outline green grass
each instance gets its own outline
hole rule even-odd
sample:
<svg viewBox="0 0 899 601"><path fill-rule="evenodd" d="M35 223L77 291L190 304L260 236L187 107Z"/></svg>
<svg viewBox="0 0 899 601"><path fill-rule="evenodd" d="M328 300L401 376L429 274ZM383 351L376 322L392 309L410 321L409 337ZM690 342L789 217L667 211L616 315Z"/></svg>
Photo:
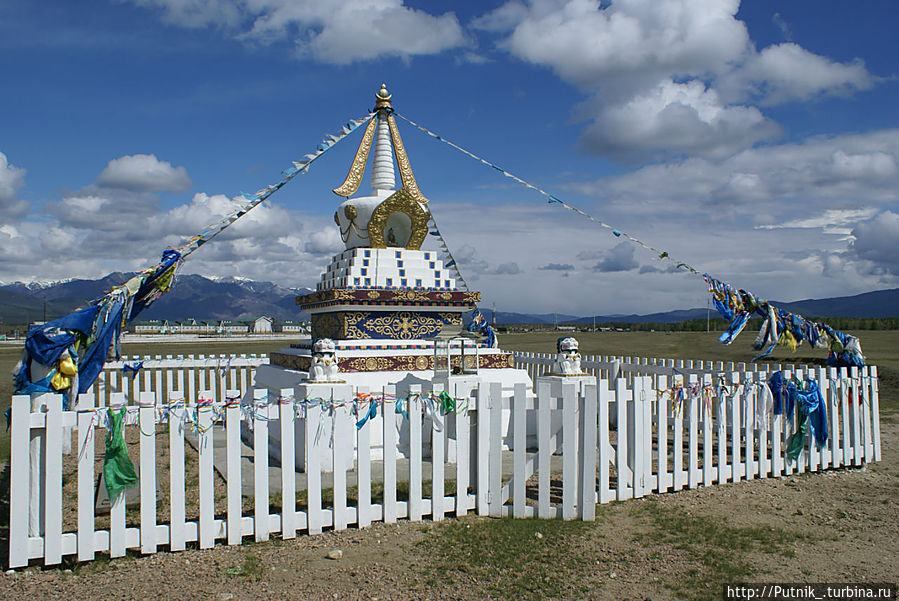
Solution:
<svg viewBox="0 0 899 601"><path fill-rule="evenodd" d="M734 527L718 519L702 516L692 516L677 508L669 507L662 508L652 499L643 503L630 507L631 515L648 522L650 529L643 537L648 544L664 543L686 552L690 558L701 567L688 570L680 579L666 584L678 597L694 599L719 599L722 588L727 583L744 582L755 573L747 559L747 554L754 552L793 558L793 546L795 542L811 539L810 535L769 526L759 527Z"/></svg>
<svg viewBox="0 0 899 601"><path fill-rule="evenodd" d="M538 600L550 598L582 598L587 591L584 577L592 563L592 558L574 551L580 539L592 529L593 525L586 522L503 518L472 523L467 520L445 522L430 529L428 536L418 543L418 550L429 559L416 574L423 587L466 585L467 589L474 581L480 590L494 598Z"/></svg>
<svg viewBox="0 0 899 601"><path fill-rule="evenodd" d="M225 574L232 577L239 577L257 581L263 578L265 571L265 567L260 559L250 552L246 552L243 556L243 561L239 564L225 570Z"/></svg>

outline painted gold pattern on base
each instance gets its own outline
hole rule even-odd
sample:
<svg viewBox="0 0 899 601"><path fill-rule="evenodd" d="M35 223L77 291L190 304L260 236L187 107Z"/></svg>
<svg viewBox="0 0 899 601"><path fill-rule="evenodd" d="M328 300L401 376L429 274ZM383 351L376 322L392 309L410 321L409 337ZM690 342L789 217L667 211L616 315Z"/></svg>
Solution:
<svg viewBox="0 0 899 601"><path fill-rule="evenodd" d="M381 339L416 340L432 338L446 325L462 326L462 313L446 312L417 312L413 311L379 312L352 311L315 314L311 316L313 338L331 338L337 340L358 340Z"/></svg>
<svg viewBox="0 0 899 601"><path fill-rule="evenodd" d="M433 370L434 359L433 355L419 355L415 356L393 356L340 358L340 367L342 372L402 371L426 371ZM480 369L495 369L514 368L514 360L511 354L502 353L498 354L482 355L478 357ZM451 361L451 367L459 369L461 361L461 356L452 356ZM475 356L466 356L466 363L469 368L474 368Z"/></svg>
<svg viewBox="0 0 899 601"><path fill-rule="evenodd" d="M401 305L413 303L425 303L461 305L469 305L473 308L481 299L480 292L400 289L358 289L336 288L316 292L296 297L296 304L305 309L327 304L351 304L365 302L381 302L393 305Z"/></svg>
<svg viewBox="0 0 899 601"><path fill-rule="evenodd" d="M410 371L426 371L433 370L434 362L434 356L428 355L388 356L348 357L339 357L341 372ZM308 372L311 367L311 356L286 354L274 352L270 356L271 365L295 370ZM514 368L514 357L509 353L482 355L478 356L480 369L495 369ZM451 356L451 366L458 369L461 361L461 356ZM466 363L469 368L474 368L475 357L471 355L466 355Z"/></svg>

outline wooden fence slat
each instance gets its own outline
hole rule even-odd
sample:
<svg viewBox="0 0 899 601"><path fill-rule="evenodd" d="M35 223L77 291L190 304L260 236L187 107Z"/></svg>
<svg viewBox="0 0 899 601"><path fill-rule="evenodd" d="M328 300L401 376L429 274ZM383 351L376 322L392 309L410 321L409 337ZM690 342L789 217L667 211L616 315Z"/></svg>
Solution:
<svg viewBox="0 0 899 601"><path fill-rule="evenodd" d="M234 400L225 407L226 452L227 538L227 545L239 545L242 541L242 488L240 431L241 427L241 410L239 404L240 393L236 390L229 390L227 396Z"/></svg>
<svg viewBox="0 0 899 601"><path fill-rule="evenodd" d="M848 376L846 368L838 368L837 377L839 381L840 391L840 412L842 427L842 434L841 438L843 454L842 464L846 466L851 465L853 456L850 429L851 420L849 410L851 401L850 396L850 388L848 384Z"/></svg>
<svg viewBox="0 0 899 601"><path fill-rule="evenodd" d="M526 476L525 472L526 454L526 425L527 421L526 404L526 385L518 382L514 387L511 405L513 466L512 485L513 517L521 518L525 517L525 496Z"/></svg>
<svg viewBox="0 0 899 601"><path fill-rule="evenodd" d="M169 442L170 476L170 550L175 551L185 550L187 537L185 518L185 487L184 440L184 431L187 408L185 395L183 389L170 392ZM172 405L180 402L182 406L177 408Z"/></svg>
<svg viewBox="0 0 899 601"><path fill-rule="evenodd" d="M629 402L627 384L624 378L616 379L616 399L617 415L616 422L617 426L616 443L616 461L617 481L616 492L617 500L624 500L633 497L633 474L628 465L628 459L629 437L632 431L632 425L628 417L628 406Z"/></svg>
<svg viewBox="0 0 899 601"><path fill-rule="evenodd" d="M390 406L386 406L382 416L383 426L382 435L383 447L383 518L385 523L394 523L398 520L397 493L397 442L398 434L396 424L397 419L396 404L401 401L396 396L396 389L392 385L384 388L383 398L395 398L394 403Z"/></svg>
<svg viewBox="0 0 899 601"><path fill-rule="evenodd" d="M139 397L140 469L140 528L141 552L145 554L152 554L157 552L156 513L157 509L156 502L156 401L157 396L152 392L141 392Z"/></svg>
<svg viewBox="0 0 899 601"><path fill-rule="evenodd" d="M44 565L57 565L61 563L62 557L62 440L63 433L62 424L62 395L49 395L47 403L45 449L44 500L45 504L44 517Z"/></svg>
<svg viewBox="0 0 899 601"><path fill-rule="evenodd" d="M432 487L431 502L431 515L433 521L442 521L445 513L444 503L445 499L444 482L445 440L446 430L453 415L451 411L441 415L442 409L436 405L433 409L438 419L442 419L442 424L439 428L435 422L431 424L430 432L431 436ZM433 391L438 396L443 390L443 385L435 383Z"/></svg>
<svg viewBox="0 0 899 601"><path fill-rule="evenodd" d="M702 467L703 483L704 486L711 486L715 479L716 473L712 474L714 469L713 462L713 429L713 410L711 390L712 384L712 374L705 374L703 381L704 386L708 387L710 392L703 396L702 406L700 408L700 416L702 428L703 440L703 463Z"/></svg>
<svg viewBox="0 0 899 601"><path fill-rule="evenodd" d="M356 446L357 484L358 497L357 508L357 523L360 528L368 527L372 523L373 517L373 509L371 505L371 438L370 434L374 425L373 420L368 420L361 428L357 428L356 437L357 441ZM357 390L358 394L364 395L369 393L368 388L360 386ZM383 401L378 408L383 415L389 405ZM369 408L363 405L359 411L360 416L368 412ZM377 403L375 396L368 396L368 403Z"/></svg>
<svg viewBox="0 0 899 601"><path fill-rule="evenodd" d="M409 427L409 516L409 521L421 521L423 514L422 489L422 410L421 385L413 385L409 387L407 409L408 413Z"/></svg>
<svg viewBox="0 0 899 601"><path fill-rule="evenodd" d="M876 366L869 366L869 372L871 379L871 397L872 417L873 423L872 430L873 452L874 461L878 462L881 461L881 440L880 417L879 394L879 386Z"/></svg>
<svg viewBox="0 0 899 601"><path fill-rule="evenodd" d="M610 429L609 425L610 413L609 403L614 399L614 392L608 389L608 380L599 379L598 420L598 436L597 445L599 480L599 503L608 503L614 499L610 484L610 472L609 467L614 458L614 450L609 439ZM548 504L548 474L547 476L547 508ZM548 457L546 461L547 471L549 464ZM550 517L547 515L539 515L539 517Z"/></svg>
<svg viewBox="0 0 899 601"><path fill-rule="evenodd" d="M502 517L502 437L502 411L503 407L502 386L498 381L489 383L488 409L489 437L487 443L489 445L488 468L489 479L487 484L488 494L489 515L496 517Z"/></svg>
<svg viewBox="0 0 899 601"><path fill-rule="evenodd" d="M348 405L338 405L333 408L332 415L333 438L332 445L332 492L333 528L337 531L346 529L349 521L347 509L347 468L352 459L352 455L355 446L349 437L350 433L348 428L350 416Z"/></svg>
<svg viewBox="0 0 899 601"><path fill-rule="evenodd" d="M452 392L455 398L464 397L464 409L455 413L456 434L456 502L455 513L456 517L466 515L470 507L468 490L470 481L470 431L471 391L467 390L461 391L458 388Z"/></svg>
<svg viewBox="0 0 899 601"><path fill-rule="evenodd" d="M110 522L109 537L110 543L109 547L110 557L121 557L126 555L126 492L122 491L114 498L109 499L110 505ZM110 395L110 410L118 412L125 405L127 400L123 393L114 393Z"/></svg>
<svg viewBox="0 0 899 601"><path fill-rule="evenodd" d="M591 521L595 520L596 489L597 425L596 416L598 404L598 392L596 382L592 381L587 383L584 388L584 397L582 414L583 428L579 453L581 457L582 470L580 475L579 518L585 521Z"/></svg>
<svg viewBox="0 0 899 601"><path fill-rule="evenodd" d="M871 462L874 458L874 447L872 438L873 430L871 422L872 412L870 389L870 379L868 375L869 367L863 367L860 371L860 383L862 407L863 436L864 440L863 455L866 462Z"/></svg>
<svg viewBox="0 0 899 601"><path fill-rule="evenodd" d="M305 437L306 449L305 453L306 461L305 470L307 482L307 529L309 534L320 534L322 530L321 467L320 459L323 442L316 439L323 419L324 412L315 405L309 405L306 410L305 421Z"/></svg>
<svg viewBox="0 0 899 601"><path fill-rule="evenodd" d="M264 541L269 539L269 476L268 424L270 401L267 389L255 389L253 393L253 406L254 414L253 418L254 490L254 536L256 542Z"/></svg>
<svg viewBox="0 0 899 601"><path fill-rule="evenodd" d="M77 557L79 561L89 561L95 558L95 548L94 463L96 430L94 423L98 414L93 410L95 405L95 396L92 392L79 396L79 412L77 416L78 442L77 448L78 456L78 513L77 540L78 544Z"/></svg>
<svg viewBox="0 0 899 601"><path fill-rule="evenodd" d="M686 408L687 400L685 396L680 401L676 402L672 399L673 406L672 411L674 415L673 420L673 491L680 491L686 484L686 478L683 464L684 450L684 435L683 418ZM674 376L674 383L675 390L686 385L682 376Z"/></svg>
<svg viewBox="0 0 899 601"><path fill-rule="evenodd" d="M199 492L199 548L213 548L215 539L214 518L215 514L214 495L214 426L213 422L214 412L212 405L198 405L196 409L197 429ZM214 391L205 390L200 392L199 398L211 402L214 398Z"/></svg>
<svg viewBox="0 0 899 601"><path fill-rule="evenodd" d="M576 517L575 508L577 488L577 444L576 440L578 399L576 384L563 382L562 387L562 420L563 428L562 451L562 519L571 520Z"/></svg>
<svg viewBox="0 0 899 601"><path fill-rule="evenodd" d="M667 376L660 375L654 388L657 392L656 399L657 463L658 480L656 490L661 493L667 492L673 484L672 474L668 470L668 457L669 439L668 435L669 423L669 403L664 392L668 390L668 383Z"/></svg>
<svg viewBox="0 0 899 601"><path fill-rule="evenodd" d="M551 405L552 403L550 382L545 381L537 382L537 420L538 456L537 460L538 478L538 505L537 514L539 518L547 518L552 517L550 502L550 461L553 451L551 447L550 432L552 421Z"/></svg>
<svg viewBox="0 0 899 601"><path fill-rule="evenodd" d="M690 394L688 400L688 425L689 429L688 444L688 480L690 488L696 488L699 484L698 447L698 430L700 410L699 404L702 398L701 393L699 395L695 394ZM696 376L691 374L690 379L691 390L696 388L697 380Z"/></svg>

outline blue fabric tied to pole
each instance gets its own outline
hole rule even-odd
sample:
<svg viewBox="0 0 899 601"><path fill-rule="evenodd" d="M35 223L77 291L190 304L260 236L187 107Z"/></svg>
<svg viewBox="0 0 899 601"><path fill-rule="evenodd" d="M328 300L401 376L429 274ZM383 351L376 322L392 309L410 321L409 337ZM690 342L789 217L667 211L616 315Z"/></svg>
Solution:
<svg viewBox="0 0 899 601"><path fill-rule="evenodd" d="M95 341L86 349L79 365L79 395L87 392L102 369L105 362L106 356L114 335L122 320L122 315L124 307L124 301L116 300L98 316Z"/></svg>
<svg viewBox="0 0 899 601"><path fill-rule="evenodd" d="M807 423L817 447L821 448L826 444L829 436L828 429L826 404L816 381L810 379L806 380L804 391L794 382L784 380L780 371L773 373L769 379L768 384L773 396L773 411L776 416L784 414L792 421L794 413L794 407L798 404L802 424Z"/></svg>
<svg viewBox="0 0 899 601"><path fill-rule="evenodd" d="M92 306L39 326L32 327L25 342L25 347L32 359L43 365L49 366L56 362L62 353L77 340L77 336L70 331L81 332L85 337L90 335L92 327L100 308L99 306Z"/></svg>
<svg viewBox="0 0 899 601"><path fill-rule="evenodd" d="M796 386L789 382L785 381L781 372L777 371L770 376L768 381L768 385L773 397L773 411L774 415L786 415L791 421L793 417L795 398L789 393L789 386Z"/></svg>
<svg viewBox="0 0 899 601"><path fill-rule="evenodd" d="M822 447L827 443L828 437L828 429L826 405L817 383L813 380L807 380L806 386L806 390L803 391L796 389L795 395L799 403L799 409L801 414L808 417L808 422L813 437L818 448Z"/></svg>
<svg viewBox="0 0 899 601"><path fill-rule="evenodd" d="M123 375L127 377L133 377L142 369L143 365L143 361L133 364L124 364L122 368Z"/></svg>
<svg viewBox="0 0 899 601"><path fill-rule="evenodd" d="M750 313L746 311L740 311L734 317L729 327L719 338L719 342L726 344L730 344L742 331L748 322L750 315Z"/></svg>
<svg viewBox="0 0 899 601"><path fill-rule="evenodd" d="M356 422L356 427L359 431L370 419L374 419L377 414L377 404L374 400L370 400L369 407L364 416L360 420Z"/></svg>

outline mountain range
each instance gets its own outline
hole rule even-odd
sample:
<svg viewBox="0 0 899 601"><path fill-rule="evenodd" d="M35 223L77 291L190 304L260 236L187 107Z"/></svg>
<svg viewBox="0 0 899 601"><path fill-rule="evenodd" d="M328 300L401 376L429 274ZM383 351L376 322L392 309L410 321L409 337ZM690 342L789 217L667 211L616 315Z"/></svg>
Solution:
<svg viewBox="0 0 899 601"><path fill-rule="evenodd" d="M139 315L140 320L158 319L181 320L192 318L200 320L228 320L251 319L264 315L272 317L279 321L308 319L308 314L301 313L295 303L295 297L312 291L305 288L285 288L270 282L260 282L239 278L210 279L202 275L178 275L173 289ZM115 272L100 279L92 280L76 279L45 284L27 284L19 283L0 285L0 319L3 323L20 325L44 319L44 304L46 300L46 319L54 319L85 306L92 300L100 297L113 287L120 285L136 274Z"/></svg>
<svg viewBox="0 0 899 601"><path fill-rule="evenodd" d="M213 279L198 275L179 275L173 289L139 315L139 319L200 320L234 320L255 318L264 314L280 321L309 319L308 314L301 312L295 304L295 297L312 291L306 288L286 288L270 282L261 282L240 278ZM47 319L53 319L72 312L132 277L133 273L114 272L103 278L94 280L76 279L58 282L35 284L0 284L0 324L21 325L44 319L45 302ZM870 318L899 316L899 288L843 297L785 302L770 301L776 306L809 317L861 317ZM706 318L707 309L703 307L642 315L630 314L596 315L596 323L618 322L637 323L657 322L664 323ZM494 321L499 324L531 323L536 324L588 324L593 322L594 316L583 317L567 314L532 314L497 312Z"/></svg>
<svg viewBox="0 0 899 601"><path fill-rule="evenodd" d="M888 317L899 317L899 288L871 292L850 296L822 299L811 299L789 302L769 301L776 307L809 317L883 318ZM669 323L706 318L709 309L702 307L640 315L636 314L611 314L595 316L596 323ZM495 323L500 324L592 324L594 316L582 317L565 314L527 314L503 312L496 312ZM712 310L711 317L718 317L717 311Z"/></svg>

